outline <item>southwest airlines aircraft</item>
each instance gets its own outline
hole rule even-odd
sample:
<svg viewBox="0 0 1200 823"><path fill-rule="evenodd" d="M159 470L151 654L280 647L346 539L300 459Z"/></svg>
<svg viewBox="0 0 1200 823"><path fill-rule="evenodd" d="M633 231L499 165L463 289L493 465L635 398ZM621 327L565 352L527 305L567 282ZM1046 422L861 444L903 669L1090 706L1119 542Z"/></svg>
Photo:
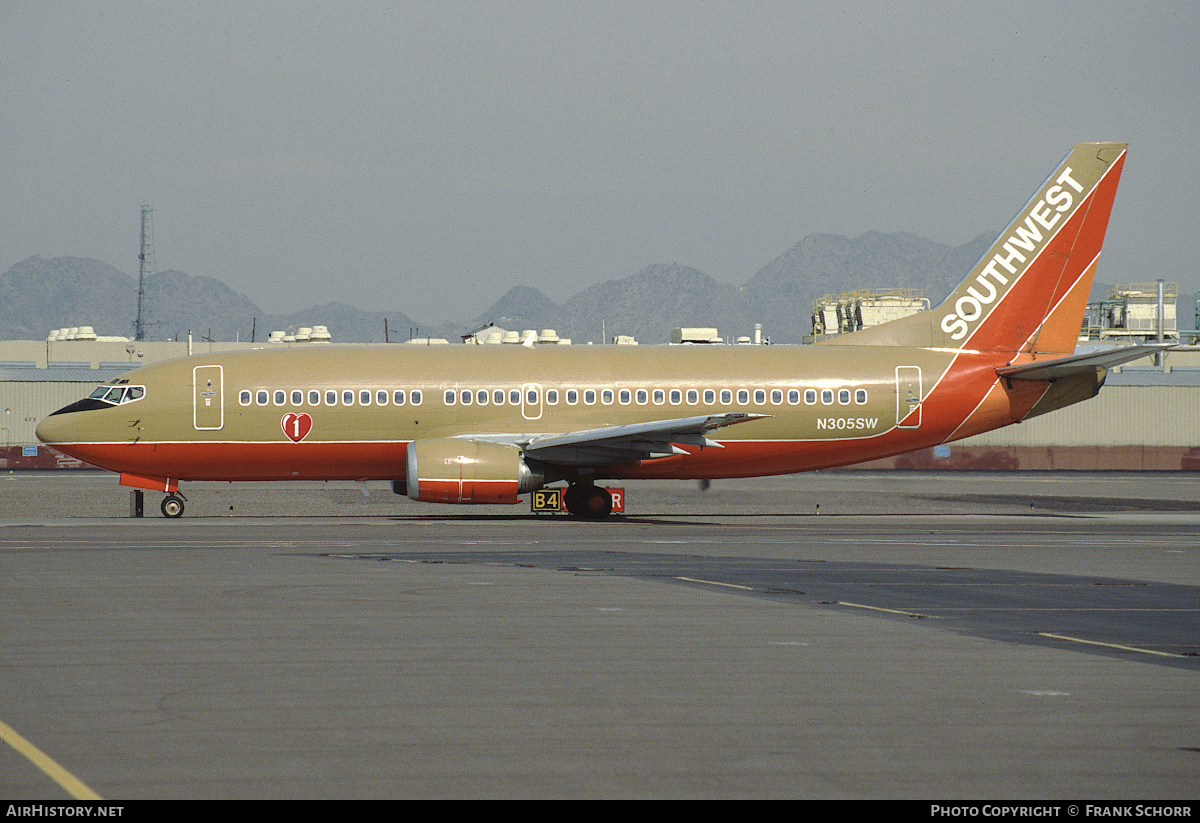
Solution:
<svg viewBox="0 0 1200 823"><path fill-rule="evenodd" d="M566 508L580 518L606 517L612 500L594 481L613 478L725 478L790 473L856 463L941 444L1007 425L1095 396L1111 366L1147 355L1152 345L1075 357L1075 345L1126 153L1125 143L1093 143L1074 146L959 286L935 309L808 346L454 346L316 347L193 356L138 368L47 417L36 429L40 440L86 462L120 473L121 485L164 491L163 514L178 517L183 511L180 480L393 480L393 488L415 500L446 503L510 503L548 483L567 481Z"/></svg>

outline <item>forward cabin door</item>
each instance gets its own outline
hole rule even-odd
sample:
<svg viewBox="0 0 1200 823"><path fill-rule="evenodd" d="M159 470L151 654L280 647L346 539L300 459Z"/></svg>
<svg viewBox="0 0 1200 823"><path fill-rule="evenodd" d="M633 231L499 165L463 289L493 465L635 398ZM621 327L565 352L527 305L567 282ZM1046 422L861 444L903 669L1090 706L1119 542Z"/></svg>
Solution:
<svg viewBox="0 0 1200 823"><path fill-rule="evenodd" d="M193 371L194 427L198 430L219 430L223 428L223 367L218 365L196 366Z"/></svg>
<svg viewBox="0 0 1200 823"><path fill-rule="evenodd" d="M912 366L899 366L895 368L896 390L896 423L898 429L915 430L920 428L922 415L921 403L923 398L922 391L922 376L920 367Z"/></svg>

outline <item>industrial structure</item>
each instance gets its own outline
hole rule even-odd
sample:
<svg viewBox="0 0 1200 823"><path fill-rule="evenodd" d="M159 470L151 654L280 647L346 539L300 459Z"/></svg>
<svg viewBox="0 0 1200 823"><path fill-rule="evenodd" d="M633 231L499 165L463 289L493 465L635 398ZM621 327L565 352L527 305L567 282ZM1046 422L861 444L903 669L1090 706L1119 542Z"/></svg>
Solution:
<svg viewBox="0 0 1200 823"><path fill-rule="evenodd" d="M462 337L464 343L474 345L519 345L533 337L533 345L571 345L571 338L560 338L555 329L544 329L539 331L530 329L520 331L508 330L493 324L489 324ZM449 341L441 340L443 344Z"/></svg>
<svg viewBox="0 0 1200 823"><path fill-rule="evenodd" d="M1160 280L1155 283L1129 283L1112 286L1107 300L1088 303L1085 315L1085 328L1080 332L1083 339L1108 339L1112 340L1157 339L1167 341L1178 340L1177 307L1178 285Z"/></svg>
<svg viewBox="0 0 1200 823"><path fill-rule="evenodd" d="M139 256L139 275L137 301L137 312L134 324L134 341L145 341L146 314L145 295L145 283L147 276L155 274L156 270L153 248L153 208L149 205L143 205L141 212L141 240Z"/></svg>
<svg viewBox="0 0 1200 823"><path fill-rule="evenodd" d="M677 327L672 330L670 341L670 345L707 345L722 344L726 342L720 335L717 328L699 327ZM745 335L737 337L730 342L736 345L767 345L771 340L763 335L762 324L756 324L753 336Z"/></svg>
<svg viewBox="0 0 1200 823"><path fill-rule="evenodd" d="M888 289L858 289L834 295L828 294L814 300L812 312L812 334L804 338L805 343L816 342L835 335L849 333L930 309L930 303L920 289L902 288Z"/></svg>

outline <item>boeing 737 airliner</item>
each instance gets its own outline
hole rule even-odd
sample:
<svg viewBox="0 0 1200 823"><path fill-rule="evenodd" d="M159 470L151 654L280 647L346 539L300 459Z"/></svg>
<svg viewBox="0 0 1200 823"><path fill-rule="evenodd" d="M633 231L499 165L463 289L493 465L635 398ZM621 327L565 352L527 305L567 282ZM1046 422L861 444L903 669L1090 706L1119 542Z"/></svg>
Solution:
<svg viewBox="0 0 1200 823"><path fill-rule="evenodd" d="M181 515L180 480L386 480L415 500L446 503L508 503L551 482L567 481L566 508L579 517L607 517L612 499L595 481L614 478L725 478L790 473L856 463L941 444L1033 417L1095 396L1109 367L1146 355L1151 346L1076 357L1075 345L1126 153L1124 143L1075 145L966 277L940 305L928 311L808 346L318 347L192 356L135 369L43 420L36 431L42 441L72 456L120 474L121 485L164 491L163 514Z"/></svg>

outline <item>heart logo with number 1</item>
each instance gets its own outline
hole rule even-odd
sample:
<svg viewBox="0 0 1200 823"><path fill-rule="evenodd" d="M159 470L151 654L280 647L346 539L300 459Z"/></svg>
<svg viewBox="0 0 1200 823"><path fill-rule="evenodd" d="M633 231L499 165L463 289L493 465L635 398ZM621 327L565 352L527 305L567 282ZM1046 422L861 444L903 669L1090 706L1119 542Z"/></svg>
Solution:
<svg viewBox="0 0 1200 823"><path fill-rule="evenodd" d="M306 413L288 413L283 416L281 423L283 431L288 438L294 442L299 442L305 438L311 430L313 422L311 416Z"/></svg>

